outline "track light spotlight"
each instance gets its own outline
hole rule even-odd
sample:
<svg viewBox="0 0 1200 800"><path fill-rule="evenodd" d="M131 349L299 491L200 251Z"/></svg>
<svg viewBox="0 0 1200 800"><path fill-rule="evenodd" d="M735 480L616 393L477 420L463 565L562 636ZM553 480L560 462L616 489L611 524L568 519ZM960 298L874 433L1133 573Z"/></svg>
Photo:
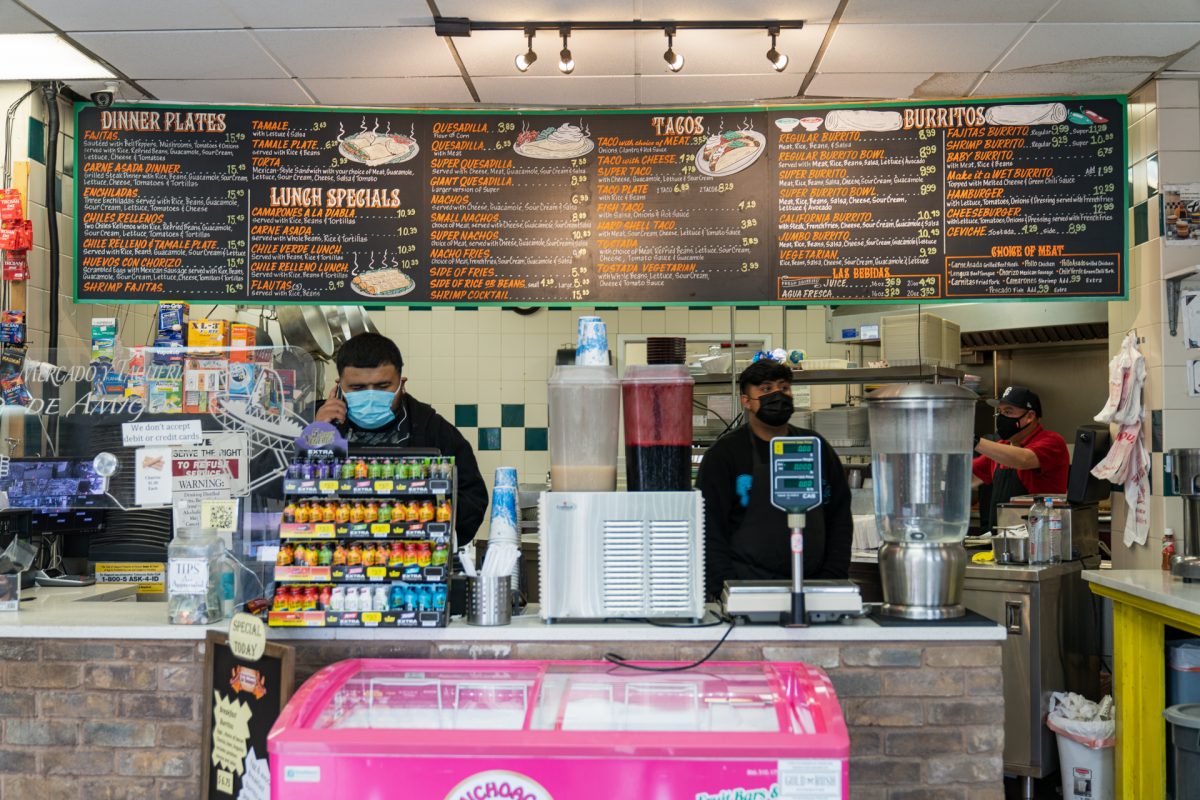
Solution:
<svg viewBox="0 0 1200 800"><path fill-rule="evenodd" d="M568 40L570 33L569 29L563 29L561 32L563 43L563 48L560 52L560 59L558 67L562 73L569 74L573 72L575 65L570 49L568 47Z"/></svg>
<svg viewBox="0 0 1200 800"><path fill-rule="evenodd" d="M668 69L673 72L678 72L682 70L685 61L684 57L673 50L673 38L675 31L672 27L665 30L668 42L668 48L663 55L664 60L667 64Z"/></svg>
<svg viewBox="0 0 1200 800"><path fill-rule="evenodd" d="M779 28L773 28L769 30L771 42L771 48L765 55L777 72L781 72L785 70L789 61L788 56L778 51L776 46L776 42L779 32Z"/></svg>
<svg viewBox="0 0 1200 800"><path fill-rule="evenodd" d="M531 28L526 28L525 33L527 40L527 52L516 55L515 62L516 68L521 72L526 72L537 59L537 55L532 48L532 40L535 34L535 29Z"/></svg>

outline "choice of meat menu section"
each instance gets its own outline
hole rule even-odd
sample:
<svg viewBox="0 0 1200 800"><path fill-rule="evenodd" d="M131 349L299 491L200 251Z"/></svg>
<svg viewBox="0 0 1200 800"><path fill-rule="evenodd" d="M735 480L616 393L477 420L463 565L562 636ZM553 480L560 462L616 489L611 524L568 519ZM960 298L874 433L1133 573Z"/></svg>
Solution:
<svg viewBox="0 0 1200 800"><path fill-rule="evenodd" d="M842 302L1043 297L1118 297L1124 295L1124 104L1118 97L806 108L477 113L285 109L219 109L148 105L99 109L82 103L77 110L77 300L86 301L185 299L256 304L308 302L363 303L529 304Z"/></svg>

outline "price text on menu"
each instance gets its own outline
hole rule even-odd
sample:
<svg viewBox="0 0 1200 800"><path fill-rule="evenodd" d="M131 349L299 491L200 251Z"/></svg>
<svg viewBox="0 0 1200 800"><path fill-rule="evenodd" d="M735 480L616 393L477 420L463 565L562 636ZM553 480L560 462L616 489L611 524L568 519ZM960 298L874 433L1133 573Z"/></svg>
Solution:
<svg viewBox="0 0 1200 800"><path fill-rule="evenodd" d="M329 303L477 305L649 303L738 304L1125 296L1125 109L1121 97L809 108L675 109L604 112L498 113L193 108L153 105L99 109L82 103L77 109L77 297L81 302L185 300L252 304Z"/></svg>

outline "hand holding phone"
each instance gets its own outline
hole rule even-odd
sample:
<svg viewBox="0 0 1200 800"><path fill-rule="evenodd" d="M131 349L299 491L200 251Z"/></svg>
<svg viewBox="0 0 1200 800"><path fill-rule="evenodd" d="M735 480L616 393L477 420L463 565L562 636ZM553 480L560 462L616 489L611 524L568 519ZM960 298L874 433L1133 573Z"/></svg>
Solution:
<svg viewBox="0 0 1200 800"><path fill-rule="evenodd" d="M321 422L325 422L339 426L345 423L347 412L347 407L339 384L335 383L323 405L316 413L315 420Z"/></svg>

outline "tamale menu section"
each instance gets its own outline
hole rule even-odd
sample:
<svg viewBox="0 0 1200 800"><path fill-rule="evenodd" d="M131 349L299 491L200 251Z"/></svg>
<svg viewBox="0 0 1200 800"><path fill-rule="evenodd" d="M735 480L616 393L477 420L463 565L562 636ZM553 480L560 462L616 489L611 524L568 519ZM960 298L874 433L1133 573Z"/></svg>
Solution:
<svg viewBox="0 0 1200 800"><path fill-rule="evenodd" d="M138 106L102 108L77 106L77 300L86 301L183 299L256 304L311 302L446 304L742 303L1124 296L1125 102L1116 96L1076 98L807 108L676 109L594 112L476 112Z"/></svg>

